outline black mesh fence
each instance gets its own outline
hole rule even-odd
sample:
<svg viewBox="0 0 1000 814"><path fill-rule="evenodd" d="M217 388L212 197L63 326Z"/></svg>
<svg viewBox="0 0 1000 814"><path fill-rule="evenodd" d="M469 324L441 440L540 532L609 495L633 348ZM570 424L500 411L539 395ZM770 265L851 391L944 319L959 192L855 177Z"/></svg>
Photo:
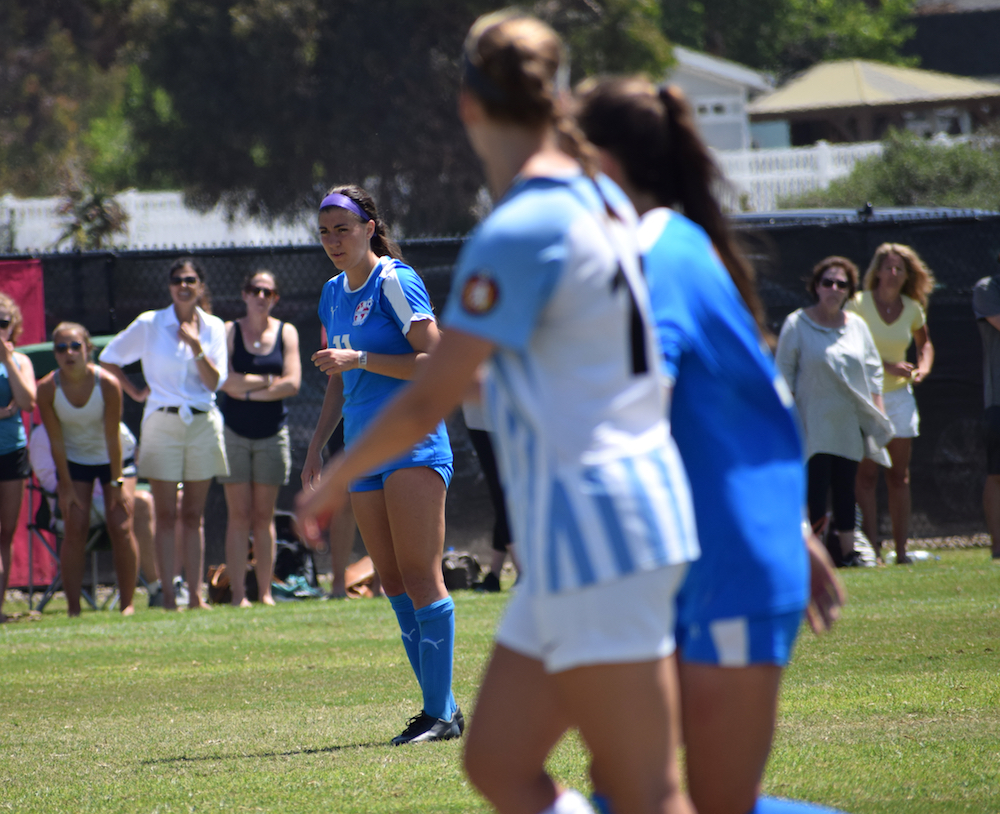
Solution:
<svg viewBox="0 0 1000 814"><path fill-rule="evenodd" d="M936 352L933 374L915 390L921 417L921 436L914 441L911 474L913 509L912 536L942 536L983 531L981 499L985 468L981 421L983 411L981 343L971 308L971 290L978 279L1000 272L997 261L1000 250L1000 214L899 211L871 217L844 215L803 217L803 213L741 219L739 223L761 275L761 291L776 333L787 313L808 303L803 280L817 261L833 254L850 257L864 273L877 246L886 241L911 245L934 272L938 285L931 299L927 327ZM882 531L889 533L888 517L881 511ZM880 484L880 504L885 507L884 484Z"/></svg>
<svg viewBox="0 0 1000 814"><path fill-rule="evenodd" d="M869 218L846 213L798 213L737 218L736 224L760 273L760 289L776 334L786 314L808 303L803 279L818 259L831 254L847 255L864 270L876 246L887 240L913 246L933 270L940 284L931 301L928 328L937 353L933 375L916 390L921 413L921 436L914 443L912 471L914 536L952 535L982 530L981 493L986 459L981 445L982 385L980 342L971 310L971 288L980 277L999 272L1000 215L946 212L877 214ZM322 402L326 380L309 361L310 354L319 347L320 325L316 309L321 287L335 270L319 246L214 248L192 251L206 269L215 314L229 320L245 313L239 292L245 276L263 267L275 273L282 295L272 314L295 324L300 332L304 374L300 396L289 401L293 462L293 482L281 492L279 507L289 508L299 484L298 475ZM167 268L184 251L154 251L43 255L47 329L63 319L81 322L95 335L117 332L142 312L168 305ZM448 546L485 548L493 512L460 414L448 421L456 457L454 483L448 495ZM402 245L407 260L424 279L436 309L442 311L448 292L451 270L462 242L460 238L409 240ZM222 560L225 512L221 488L212 486L206 523L208 561ZM126 421L137 431L142 408L126 399Z"/></svg>

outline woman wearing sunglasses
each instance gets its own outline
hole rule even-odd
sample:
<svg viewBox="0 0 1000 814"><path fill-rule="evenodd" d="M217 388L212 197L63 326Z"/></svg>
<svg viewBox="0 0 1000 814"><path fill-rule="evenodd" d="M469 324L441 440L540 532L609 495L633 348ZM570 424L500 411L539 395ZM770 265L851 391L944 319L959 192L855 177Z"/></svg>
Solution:
<svg viewBox="0 0 1000 814"><path fill-rule="evenodd" d="M93 348L89 332L78 323L62 322L53 331L53 344L57 368L38 383L38 407L49 439L57 476L58 503L64 522L64 533L60 555L61 574L70 617L80 615L80 597L85 565L86 542L90 524L92 494L95 480L101 481L104 499L106 528L111 541L122 615L134 614L133 597L138 571L138 552L131 521L136 472L133 460L123 461L121 437L122 390L117 379L90 361Z"/></svg>
<svg viewBox="0 0 1000 814"><path fill-rule="evenodd" d="M891 424L882 412L883 365L866 322L856 314L844 310L845 303L857 292L859 275L856 265L845 257L830 256L815 265L807 289L815 304L791 313L781 329L775 362L793 393L803 426L808 465L807 492L809 519L815 528L826 517L828 497L832 492L833 529L840 543L829 552L839 566L863 565L854 545L855 517L855 478L859 462L867 455L886 455L882 448L892 436Z"/></svg>
<svg viewBox="0 0 1000 814"><path fill-rule="evenodd" d="M155 545L163 592L163 608L176 611L175 587L169 576L175 573L175 522L178 518L177 493L179 483L184 484L179 515L183 531L183 547L190 608L207 608L201 596L204 562L203 513L212 477L228 474L223 438L223 421L215 405L215 393L229 373L224 322L211 314L202 267L192 258L180 258L169 269L170 307L143 313L107 345L100 357L100 363L117 377L125 394L144 405L138 473L150 481L156 512ZM121 367L140 360L147 386L140 391L123 372Z"/></svg>
<svg viewBox="0 0 1000 814"><path fill-rule="evenodd" d="M276 279L270 271L260 270L248 276L241 292L247 311L246 316L226 324L229 371L218 402L225 422L224 434L230 474L218 480L224 485L228 514L226 538L226 566L229 571L233 606L250 607L243 577L246 569L249 534L253 533L255 568L260 601L268 606L274 604L271 592L275 540L274 511L280 487L288 483L291 466L290 442L284 399L298 394L301 380L298 333L294 326L269 315L279 298Z"/></svg>
<svg viewBox="0 0 1000 814"><path fill-rule="evenodd" d="M0 624L7 619L2 610L11 562L11 547L20 512L25 480L30 472L27 450L27 439L21 415L22 412L31 412L35 407L36 387L33 366L27 356L14 350L14 345L23 330L22 314L14 299L0 292Z"/></svg>

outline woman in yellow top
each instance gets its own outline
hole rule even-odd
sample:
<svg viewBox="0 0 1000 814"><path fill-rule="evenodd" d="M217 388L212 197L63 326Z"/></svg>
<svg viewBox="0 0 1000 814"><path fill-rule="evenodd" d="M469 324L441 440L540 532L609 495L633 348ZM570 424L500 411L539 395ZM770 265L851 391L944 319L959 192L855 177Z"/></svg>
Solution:
<svg viewBox="0 0 1000 814"><path fill-rule="evenodd" d="M885 373L883 395L886 412L893 425L894 436L887 446L892 466L886 470L888 500L898 565L910 563L906 551L911 510L909 471L912 439L919 435L919 416L912 388L928 376L933 365L934 353L926 325L926 310L929 296L936 283L933 275L913 249L902 244L884 243L877 248L865 275L862 290L848 306L865 318L881 357ZM876 503L876 489L879 465L866 457L858 466L855 493L863 515L862 528L881 560ZM911 341L916 345L916 366L905 359Z"/></svg>

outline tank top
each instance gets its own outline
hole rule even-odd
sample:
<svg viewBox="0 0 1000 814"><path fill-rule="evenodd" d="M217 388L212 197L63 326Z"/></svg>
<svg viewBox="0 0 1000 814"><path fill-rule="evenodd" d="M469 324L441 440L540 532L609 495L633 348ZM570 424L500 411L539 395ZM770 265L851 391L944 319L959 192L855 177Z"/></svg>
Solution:
<svg viewBox="0 0 1000 814"><path fill-rule="evenodd" d="M27 443L27 438L23 424L21 411L19 410L9 417L0 421L0 455L7 454L26 447ZM9 382L6 365L0 364L0 406L8 406L14 396Z"/></svg>
<svg viewBox="0 0 1000 814"><path fill-rule="evenodd" d="M247 401L233 398L222 392L218 397L219 404L226 426L237 434L249 439L261 439L276 435L286 422L287 410L283 400L264 402ZM271 352L265 355L251 354L245 346L240 325L237 320L234 324L232 367L236 373L280 376L283 371L283 322L279 323L276 341Z"/></svg>
<svg viewBox="0 0 1000 814"><path fill-rule="evenodd" d="M108 464L110 460L104 428L104 412L105 408L99 375L95 375L94 387L86 403L81 407L76 407L68 400L61 386L60 373L56 371L54 379L56 387L53 403L53 407L62 427L66 457L68 461L85 465L99 465Z"/></svg>

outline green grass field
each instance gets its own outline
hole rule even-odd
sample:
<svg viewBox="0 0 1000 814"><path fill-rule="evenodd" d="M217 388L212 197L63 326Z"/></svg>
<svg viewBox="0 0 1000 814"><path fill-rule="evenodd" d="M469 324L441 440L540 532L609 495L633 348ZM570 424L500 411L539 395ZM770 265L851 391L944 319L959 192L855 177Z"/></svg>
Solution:
<svg viewBox="0 0 1000 814"><path fill-rule="evenodd" d="M356 600L345 602L301 602L243 611L223 607L201 613L142 610L129 620L110 612L89 612L72 621L54 601L39 621L20 620L0 627L0 812L323 812L487 812L461 772L459 742L393 748L385 745L419 709L419 699L387 601ZM843 572L851 599L835 631L821 639L804 632L785 682L777 739L764 783L767 793L807 799L859 813L1000 812L1000 570L983 550L943 552L938 562ZM469 713L504 596L457 593L456 695ZM556 750L550 765L558 778L586 791L586 755L571 735ZM8 601L7 613L25 612L27 606Z"/></svg>

